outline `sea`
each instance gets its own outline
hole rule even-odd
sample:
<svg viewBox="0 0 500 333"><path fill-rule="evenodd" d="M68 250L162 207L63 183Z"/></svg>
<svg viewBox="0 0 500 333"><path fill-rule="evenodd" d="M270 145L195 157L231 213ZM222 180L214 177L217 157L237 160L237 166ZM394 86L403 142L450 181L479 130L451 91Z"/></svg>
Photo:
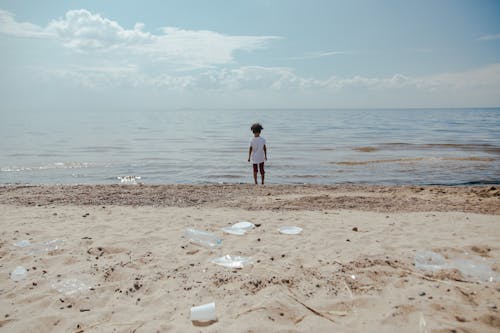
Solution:
<svg viewBox="0 0 500 333"><path fill-rule="evenodd" d="M266 182L270 184L342 184L419 185L438 184L443 185L500 184L500 108L467 108L459 109L274 109L139 110L129 111L89 110L85 112L68 111L0 111L0 184L240 184L253 183L252 166L247 160L249 143L252 137L250 126L255 122L260 122L264 128L261 135L267 140L268 158L266 165Z"/></svg>

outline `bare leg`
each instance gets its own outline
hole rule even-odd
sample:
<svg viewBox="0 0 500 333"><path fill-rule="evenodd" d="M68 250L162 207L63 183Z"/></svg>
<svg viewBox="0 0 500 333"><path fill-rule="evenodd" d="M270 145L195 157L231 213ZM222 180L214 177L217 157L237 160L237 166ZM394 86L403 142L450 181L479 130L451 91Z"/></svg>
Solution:
<svg viewBox="0 0 500 333"><path fill-rule="evenodd" d="M265 173L261 173L261 182L263 186L264 183Z"/></svg>
<svg viewBox="0 0 500 333"><path fill-rule="evenodd" d="M253 174L255 184L258 184L257 177L257 171L254 171Z"/></svg>

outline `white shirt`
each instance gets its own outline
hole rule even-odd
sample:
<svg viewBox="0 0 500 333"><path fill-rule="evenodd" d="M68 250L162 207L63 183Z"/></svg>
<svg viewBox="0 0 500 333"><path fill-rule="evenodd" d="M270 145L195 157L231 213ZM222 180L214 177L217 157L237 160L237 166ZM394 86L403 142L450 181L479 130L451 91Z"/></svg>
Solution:
<svg viewBox="0 0 500 333"><path fill-rule="evenodd" d="M260 137L253 137L251 141L250 140L250 145L252 148L251 161L252 159L253 164L259 164L265 161L264 147L266 143L266 140L262 137L258 136Z"/></svg>

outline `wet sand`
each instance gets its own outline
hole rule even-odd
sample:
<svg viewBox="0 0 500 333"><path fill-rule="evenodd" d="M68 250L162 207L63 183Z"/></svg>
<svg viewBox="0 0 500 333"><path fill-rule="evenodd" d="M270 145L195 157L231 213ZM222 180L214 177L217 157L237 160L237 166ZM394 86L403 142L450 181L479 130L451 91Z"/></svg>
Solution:
<svg viewBox="0 0 500 333"><path fill-rule="evenodd" d="M244 185L138 185L81 185L41 186L8 186L0 187L0 204L31 206L62 205L109 205L132 206L177 207L207 207L212 208L229 207L253 210L317 210L348 209L377 212L414 212L437 211L443 212L454 211L500 215L500 186L391 186L333 185L268 185L262 186Z"/></svg>

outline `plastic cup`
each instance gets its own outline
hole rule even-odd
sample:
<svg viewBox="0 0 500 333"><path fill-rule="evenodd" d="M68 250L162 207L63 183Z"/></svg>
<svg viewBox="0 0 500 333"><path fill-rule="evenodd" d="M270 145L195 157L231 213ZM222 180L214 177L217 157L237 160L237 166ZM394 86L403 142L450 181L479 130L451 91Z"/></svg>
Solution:
<svg viewBox="0 0 500 333"><path fill-rule="evenodd" d="M191 321L215 321L216 319L216 313L215 304L214 302L206 304L197 306L191 308Z"/></svg>
<svg viewBox="0 0 500 333"><path fill-rule="evenodd" d="M11 279L16 282L20 281L26 278L27 274L27 270L23 267L21 266L17 266L11 273Z"/></svg>

